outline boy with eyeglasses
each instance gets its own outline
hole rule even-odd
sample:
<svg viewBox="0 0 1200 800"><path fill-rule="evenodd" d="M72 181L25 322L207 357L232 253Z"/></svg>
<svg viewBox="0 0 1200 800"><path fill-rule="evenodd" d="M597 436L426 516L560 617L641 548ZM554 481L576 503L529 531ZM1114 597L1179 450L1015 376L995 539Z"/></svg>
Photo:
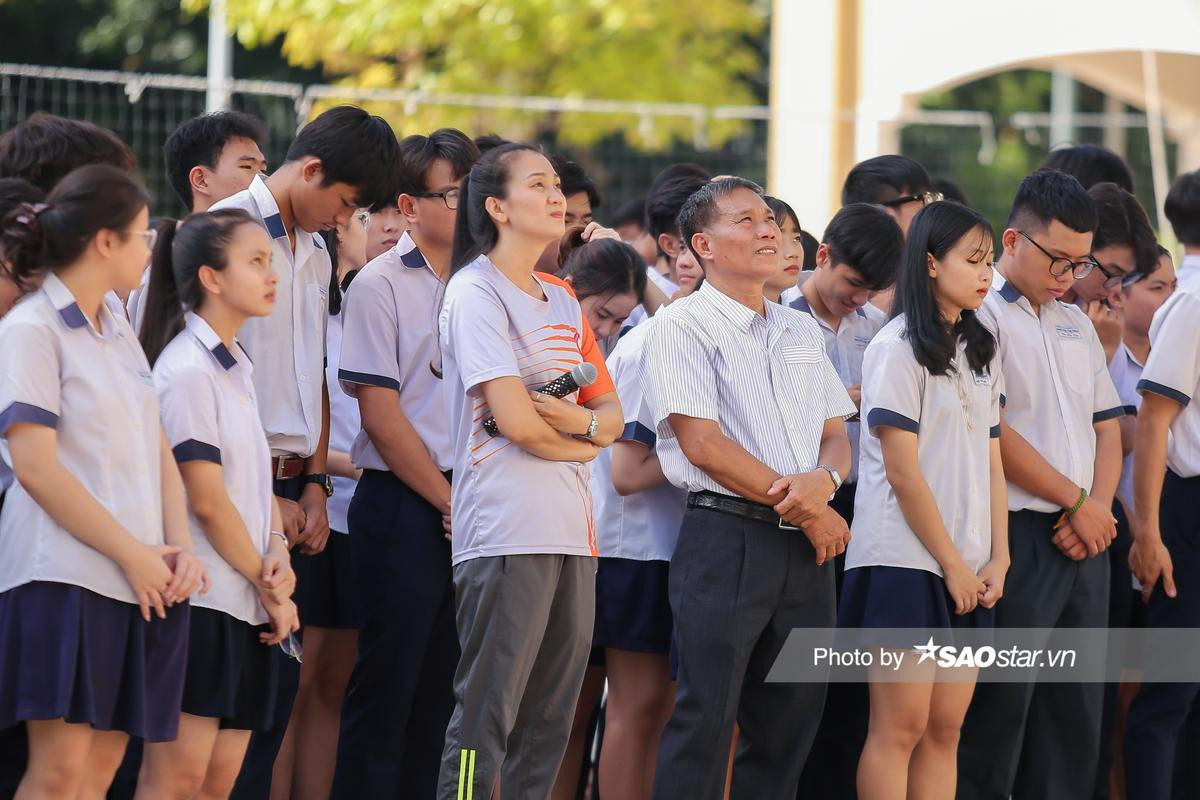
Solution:
<svg viewBox="0 0 1200 800"><path fill-rule="evenodd" d="M1003 371L1001 449L1008 487L1011 564L1005 596L995 611L997 628L1105 627L1109 589L1108 547L1117 533L1111 507L1122 465L1118 418L1124 414L1098 337L1082 310L1058 300L1097 266L1091 254L1097 215L1095 203L1074 177L1052 170L1039 170L1021 182L1002 239L1003 248L992 289L978 315L996 334ZM959 751L959 799L1000 800L1012 797L1090 798L1098 758L1103 684L981 683L964 723Z"/></svg>

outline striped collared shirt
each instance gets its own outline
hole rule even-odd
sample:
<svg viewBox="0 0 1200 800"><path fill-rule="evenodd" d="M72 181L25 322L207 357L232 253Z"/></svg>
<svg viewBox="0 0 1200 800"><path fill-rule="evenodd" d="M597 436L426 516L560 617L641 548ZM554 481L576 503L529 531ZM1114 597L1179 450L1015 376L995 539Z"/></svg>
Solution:
<svg viewBox="0 0 1200 800"><path fill-rule="evenodd" d="M645 348L649 392L657 428L657 450L664 474L672 484L693 491L705 490L727 494L731 492L686 459L667 418L674 414L716 421L724 433L767 466L782 475L809 471L818 464L821 435L826 419L853 415L856 410L828 357L821 330L809 315L767 301L765 318L705 282L699 291L661 309Z"/></svg>

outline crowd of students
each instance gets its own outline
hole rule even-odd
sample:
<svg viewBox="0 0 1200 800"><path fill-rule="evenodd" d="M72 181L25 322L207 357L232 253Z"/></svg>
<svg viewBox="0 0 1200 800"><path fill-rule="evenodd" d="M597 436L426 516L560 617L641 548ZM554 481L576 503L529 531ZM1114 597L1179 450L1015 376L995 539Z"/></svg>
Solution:
<svg viewBox="0 0 1200 800"><path fill-rule="evenodd" d="M22 798L621 798L1168 798L1196 796L1197 684L985 683L928 663L898 682L782 683L766 679L793 628L1199 627L1200 413L1189 401L1200 386L1200 171L1180 175L1165 202L1184 260L1159 246L1122 160L1096 145L1060 149L1017 187L1005 228L996 232L953 186L902 155L877 156L852 168L831 221L807 220L748 180L676 163L606 219L600 190L579 164L522 143L446 129L398 139L385 120L339 105L301 128L282 163L267 171L261 121L232 111L184 122L163 146L169 181L188 214L152 221L130 148L94 124L36 113L0 139L0 795ZM568 373L591 377L554 394L537 391Z"/></svg>

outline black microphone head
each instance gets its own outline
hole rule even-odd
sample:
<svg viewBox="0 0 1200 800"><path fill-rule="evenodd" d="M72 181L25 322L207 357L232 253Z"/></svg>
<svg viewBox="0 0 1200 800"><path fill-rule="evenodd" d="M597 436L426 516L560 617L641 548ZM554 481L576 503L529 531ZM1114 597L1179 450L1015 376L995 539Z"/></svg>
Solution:
<svg viewBox="0 0 1200 800"><path fill-rule="evenodd" d="M571 371L570 375L578 387L584 387L589 386L597 380L598 376L598 372L595 366L588 362L584 361L575 366Z"/></svg>

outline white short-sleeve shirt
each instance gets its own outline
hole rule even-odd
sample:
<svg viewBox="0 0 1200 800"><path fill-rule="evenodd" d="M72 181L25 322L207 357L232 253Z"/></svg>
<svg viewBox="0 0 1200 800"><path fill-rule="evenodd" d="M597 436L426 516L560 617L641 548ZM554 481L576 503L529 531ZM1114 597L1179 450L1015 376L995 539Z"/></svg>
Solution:
<svg viewBox="0 0 1200 800"><path fill-rule="evenodd" d="M817 322L824 337L826 351L834 368L846 387L859 386L863 383L863 359L867 346L875 335L887 322L887 314L869 303L850 314L842 317L836 330L814 314L806 298L801 294L789 304L791 308L807 313ZM860 455L860 423L856 419L845 423L852 448L852 467L845 480L852 483L857 480ZM811 271L800 275L801 284L811 276Z"/></svg>
<svg viewBox="0 0 1200 800"><path fill-rule="evenodd" d="M664 293L669 301L679 289L678 285L665 275L658 271L656 267L649 265L645 268L648 280ZM647 312L644 305L639 304L632 311L622 327L622 331L627 331L645 322L650 316Z"/></svg>
<svg viewBox="0 0 1200 800"><path fill-rule="evenodd" d="M663 471L670 483L689 491L709 491L730 495L730 491L687 460L667 418L674 414L716 421L722 431L765 465L782 475L809 471L817 466L824 422L829 418L850 416L857 411L827 356L821 331L809 315L765 301L765 318L706 282L697 291L661 309L644 349L650 401L656 419L657 451Z"/></svg>
<svg viewBox="0 0 1200 800"><path fill-rule="evenodd" d="M331 260L319 235L295 229L295 250L294 254L276 202L262 176L256 176L248 188L215 204L212 209L241 208L263 223L272 239L272 265L278 277L275 306L269 316L249 319L238 334L239 340L256 365L254 376L260 412L272 454L307 457L315 453L322 430L322 402Z"/></svg>
<svg viewBox="0 0 1200 800"><path fill-rule="evenodd" d="M1155 314L1150 331L1152 349L1136 388L1142 393L1151 392L1178 401L1183 407L1171 425L1167 453L1167 467L1181 477L1188 478L1200 475L1200 409L1193 401L1200 388L1200 285L1192 289L1177 289Z"/></svg>
<svg viewBox="0 0 1200 800"><path fill-rule="evenodd" d="M1109 366L1109 372L1126 416L1135 416L1140 408L1141 396L1136 389L1144 367L1134 356L1123 342L1118 347ZM1121 476L1117 491L1117 496L1129 512L1133 513L1135 508L1132 491L1133 452L1124 457Z"/></svg>
<svg viewBox="0 0 1200 800"><path fill-rule="evenodd" d="M646 561L671 559L686 506L686 492L668 483L626 496L621 495L613 488L611 447L600 451L592 466L592 490L595 498L597 539L600 556ZM646 397L643 358L645 341L656 320L651 317L645 324L637 326L622 337L606 362L616 387L625 417L624 431L617 441L640 443L653 451L657 440L655 419Z"/></svg>
<svg viewBox="0 0 1200 800"><path fill-rule="evenodd" d="M356 400L345 392L338 380L339 362L342 349L345 309L344 304L341 313L331 316L328 327L328 362L326 368L326 379L330 401L330 449L350 453L357 437L362 434L359 408ZM334 492L327 504L329 522L331 531L344 534L348 532L348 508L358 482L346 477L331 475Z"/></svg>
<svg viewBox="0 0 1200 800"><path fill-rule="evenodd" d="M454 449L451 441L447 386L434 371L440 360L437 323L445 287L406 231L394 247L377 257L359 272L347 291L342 313L345 319L338 376L343 392L356 398L358 385L378 386L397 390L404 414L417 431L438 469L448 471L454 464ZM389 470L365 431L359 430L350 451L353 463L361 469Z"/></svg>
<svg viewBox="0 0 1200 800"><path fill-rule="evenodd" d="M1088 317L1075 306L1056 301L1044 304L1036 314L1028 300L997 271L992 287L977 315L997 337L1003 384L1002 402L1004 422L1029 442L1053 468L1078 486L1090 490L1093 482L1096 447L1094 423L1123 416L1124 410L1108 371L1103 348ZM1060 507L1008 482L1008 504L1010 511L1029 510L1054 514Z"/></svg>
<svg viewBox="0 0 1200 800"><path fill-rule="evenodd" d="M177 462L206 461L220 465L226 492L241 517L256 553L265 554L269 546L272 491L269 452L257 407L251 362L238 343L228 348L205 320L188 312L185 330L170 341L156 361L153 374L161 406L163 427ZM216 610L256 626L269 621L254 584L223 559L209 540L206 532L189 507L189 522L195 553L207 569L212 585L209 593L194 595L190 601L194 606Z"/></svg>
<svg viewBox="0 0 1200 800"><path fill-rule="evenodd" d="M151 546L164 544L161 489L161 429L158 403L150 368L126 318L116 316L103 303L99 313L100 330L95 329L59 277L49 273L38 291L23 299L0 323L0 434L6 434L12 424L25 421L56 429L58 460L136 540ZM0 592L33 581L70 583L122 602L137 603L119 565L59 527L17 482L7 491L0 521Z"/></svg>
<svg viewBox="0 0 1200 800"><path fill-rule="evenodd" d="M1176 275L1179 289L1187 289L1200 294L1200 254L1190 254L1184 256L1179 265Z"/></svg>
<svg viewBox="0 0 1200 800"><path fill-rule="evenodd" d="M492 438L483 428L483 421L491 414L479 385L499 377L518 377L530 390L553 380L585 359L585 322L579 304L565 286L535 274L546 299L533 298L514 284L484 255L456 273L448 283L440 323L443 371L447 387L455 456L452 501L453 536L452 559L454 565L476 557L547 553L584 556L597 556L589 470L586 464L545 460L528 453L501 435ZM601 360L602 382L611 386Z"/></svg>
<svg viewBox="0 0 1200 800"><path fill-rule="evenodd" d="M999 437L999 359L994 357L987 370L971 370L963 343L959 342L949 375L933 375L917 361L906 335L904 315L889 321L868 346L863 368L862 414L867 426L863 430L862 453L852 533L845 567L884 566L922 569L942 576L941 567L908 524L887 478L879 435L880 427L894 427L917 434L919 468L934 497L945 527L961 556L977 572L991 558L990 439Z"/></svg>

